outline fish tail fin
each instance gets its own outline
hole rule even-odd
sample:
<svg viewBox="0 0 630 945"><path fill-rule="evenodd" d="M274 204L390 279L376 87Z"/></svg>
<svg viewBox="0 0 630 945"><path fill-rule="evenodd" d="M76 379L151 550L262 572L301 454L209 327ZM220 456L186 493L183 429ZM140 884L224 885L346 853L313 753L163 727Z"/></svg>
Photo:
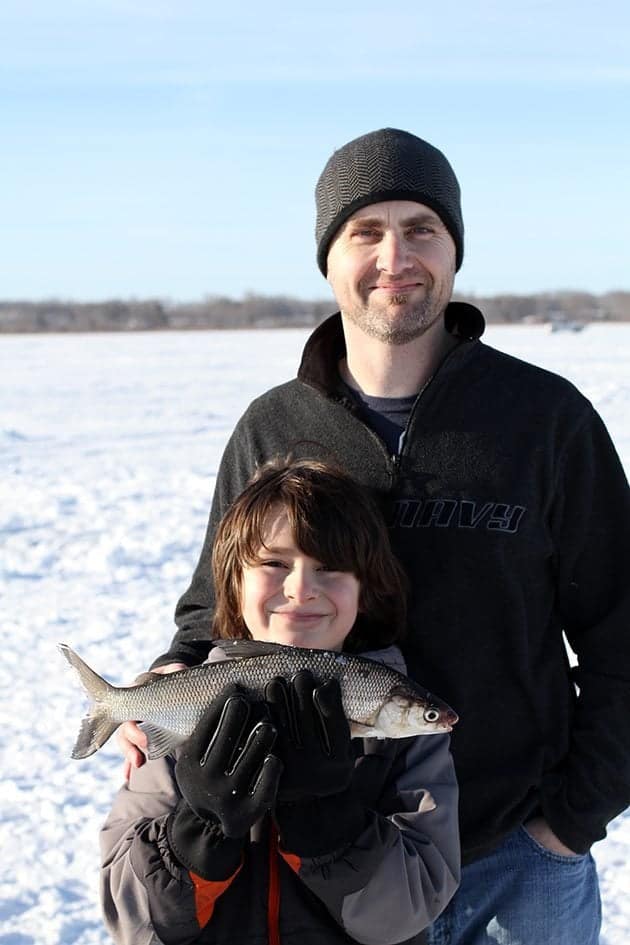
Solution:
<svg viewBox="0 0 630 945"><path fill-rule="evenodd" d="M72 759L83 759L95 753L110 737L119 726L120 722L112 722L110 718L104 715L105 709L99 706L96 710L98 715L92 714L93 709L82 721L80 730L71 755Z"/></svg>
<svg viewBox="0 0 630 945"><path fill-rule="evenodd" d="M111 710L104 700L115 688L96 673L66 644L59 644L59 649L66 659L76 672L83 687L92 701L87 716L82 720L81 727L72 754L72 759L79 759L87 757L96 752L109 738L118 727L120 723L111 719Z"/></svg>

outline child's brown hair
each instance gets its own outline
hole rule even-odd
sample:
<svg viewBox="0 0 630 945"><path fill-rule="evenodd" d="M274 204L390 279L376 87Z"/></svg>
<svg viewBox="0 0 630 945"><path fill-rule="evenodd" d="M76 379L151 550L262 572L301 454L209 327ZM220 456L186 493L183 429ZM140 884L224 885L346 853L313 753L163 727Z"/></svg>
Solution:
<svg viewBox="0 0 630 945"><path fill-rule="evenodd" d="M241 614L241 582L243 565L253 565L262 546L270 514L280 506L285 511L297 545L304 554L335 570L351 572L359 579L359 615L344 644L344 650L357 651L382 647L400 638L405 626L407 586L405 573L391 550L387 528L380 510L368 491L339 469L315 460L274 460L262 466L249 484L229 508L220 523L214 540L212 562L216 600L213 627L214 638L251 638Z"/></svg>

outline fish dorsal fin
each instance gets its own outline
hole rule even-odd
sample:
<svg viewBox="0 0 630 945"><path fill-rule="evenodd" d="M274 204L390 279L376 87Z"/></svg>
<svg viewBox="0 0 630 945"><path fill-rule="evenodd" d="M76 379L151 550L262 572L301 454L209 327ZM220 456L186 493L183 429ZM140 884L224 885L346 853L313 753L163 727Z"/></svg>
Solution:
<svg viewBox="0 0 630 945"><path fill-rule="evenodd" d="M186 737L166 729L159 727L152 723L148 722L141 722L139 725L140 729L146 734L148 739L147 758L151 761L173 752L175 748L182 744L186 741Z"/></svg>
<svg viewBox="0 0 630 945"><path fill-rule="evenodd" d="M253 640L239 640L224 640L214 641L213 646L221 649L225 655L227 659L245 659L280 653L286 654L290 651L300 651L302 648L285 645L272 642Z"/></svg>
<svg viewBox="0 0 630 945"><path fill-rule="evenodd" d="M138 686L145 686L163 678L163 674L159 674L148 671L143 673L142 673L136 677L133 683L129 688L134 688Z"/></svg>

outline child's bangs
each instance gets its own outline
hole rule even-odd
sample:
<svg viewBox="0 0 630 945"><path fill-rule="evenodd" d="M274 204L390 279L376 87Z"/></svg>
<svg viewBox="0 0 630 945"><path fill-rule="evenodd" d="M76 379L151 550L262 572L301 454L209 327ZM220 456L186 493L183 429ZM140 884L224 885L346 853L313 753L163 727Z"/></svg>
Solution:
<svg viewBox="0 0 630 945"><path fill-rule="evenodd" d="M360 578L365 572L364 559L357 542L356 527L348 513L348 507L334 501L327 495L297 495L285 506L296 544L303 553L325 565L328 569L350 572Z"/></svg>
<svg viewBox="0 0 630 945"><path fill-rule="evenodd" d="M241 521L235 524L235 529L237 548L237 556L243 565L254 565L259 557L261 549L265 547L265 539L268 534L270 523L282 508L277 496L269 495L258 495L255 501L241 511L240 517Z"/></svg>
<svg viewBox="0 0 630 945"><path fill-rule="evenodd" d="M365 555L361 553L361 543L356 532L363 533L363 529L352 514L355 504L350 496L337 494L335 489L313 489L312 484L296 478L286 477L281 481L279 477L257 489L246 506L241 508L234 532L237 537L237 556L244 565L253 565L258 558L273 519L282 512L286 514L296 545L305 554L333 570L348 571L360 576L365 571Z"/></svg>

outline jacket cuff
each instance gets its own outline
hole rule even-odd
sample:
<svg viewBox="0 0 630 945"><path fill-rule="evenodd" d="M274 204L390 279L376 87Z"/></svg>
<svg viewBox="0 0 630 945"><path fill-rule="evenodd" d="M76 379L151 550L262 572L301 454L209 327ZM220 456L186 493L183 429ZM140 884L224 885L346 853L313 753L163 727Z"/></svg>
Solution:
<svg viewBox="0 0 630 945"><path fill-rule="evenodd" d="M204 879L212 881L223 881L229 879L235 872L241 863L243 846L243 839L226 838L218 822L202 819L182 800L174 813L169 816L166 825L166 832L169 845L174 855L181 865Z"/></svg>
<svg viewBox="0 0 630 945"><path fill-rule="evenodd" d="M294 853L300 856L313 857L332 853L354 842L365 827L366 819L366 811L355 792L351 789L340 794L323 797L306 798L292 803L278 804L273 813L278 830L281 847L285 852Z"/></svg>

